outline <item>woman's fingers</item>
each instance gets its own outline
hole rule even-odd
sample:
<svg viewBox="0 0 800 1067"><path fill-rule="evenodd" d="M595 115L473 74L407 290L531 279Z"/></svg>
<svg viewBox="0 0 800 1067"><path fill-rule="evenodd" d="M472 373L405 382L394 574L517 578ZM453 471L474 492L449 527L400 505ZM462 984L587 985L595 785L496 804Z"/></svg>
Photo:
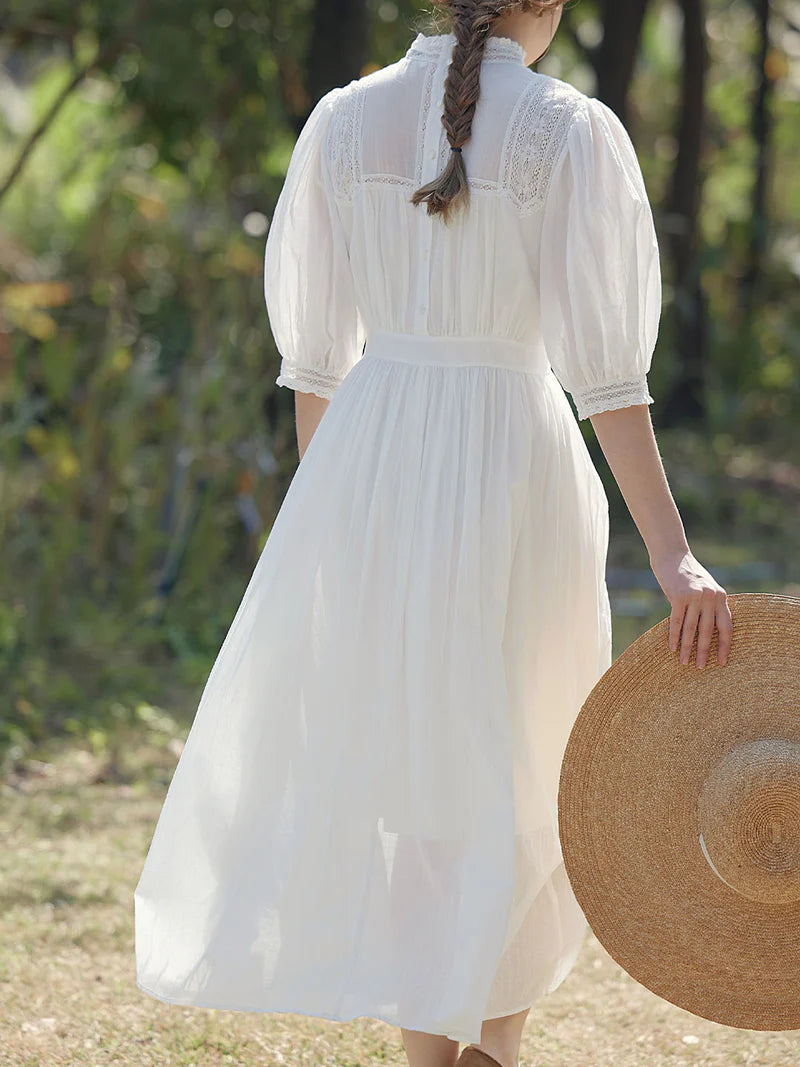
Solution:
<svg viewBox="0 0 800 1067"><path fill-rule="evenodd" d="M678 649L684 617L687 605L687 601L680 601L673 604L669 624L669 636L668 641L670 650L674 652Z"/></svg>
<svg viewBox="0 0 800 1067"><path fill-rule="evenodd" d="M650 560L653 571L661 587L671 604L668 638L669 649L673 652L678 651L681 664L688 664L696 634L697 638L696 664L699 669L706 666L715 628L717 632L717 660L720 665L725 665L732 642L733 623L726 591L689 551Z"/></svg>
<svg viewBox="0 0 800 1067"><path fill-rule="evenodd" d="M717 595L716 620L718 634L717 649L718 662L722 665L726 664L732 641L733 625L732 617L725 590L720 590Z"/></svg>
<svg viewBox="0 0 800 1067"><path fill-rule="evenodd" d="M726 663L732 640L733 624L725 590L708 586L674 605L670 618L668 645L672 651L676 651L680 643L680 662L688 665L696 634L697 638L696 664L699 669L705 668L715 627L717 631L717 659L722 666Z"/></svg>
<svg viewBox="0 0 800 1067"><path fill-rule="evenodd" d="M687 605L681 635L680 661L684 664L688 663L690 656L698 620L700 613L700 602L699 597L693 597Z"/></svg>
<svg viewBox="0 0 800 1067"><path fill-rule="evenodd" d="M700 601L700 611L697 642L696 664L697 668L704 668L707 661L708 651L714 631L716 608L716 602L715 589L706 586L702 591Z"/></svg>

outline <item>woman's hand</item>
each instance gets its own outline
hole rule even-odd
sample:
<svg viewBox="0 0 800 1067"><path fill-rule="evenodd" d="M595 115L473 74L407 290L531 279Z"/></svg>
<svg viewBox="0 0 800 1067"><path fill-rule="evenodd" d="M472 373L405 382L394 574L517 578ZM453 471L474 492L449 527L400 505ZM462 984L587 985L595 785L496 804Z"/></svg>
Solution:
<svg viewBox="0 0 800 1067"><path fill-rule="evenodd" d="M715 626L718 632L717 647L718 664L725 665L731 644L733 627L726 591L700 563L689 550L675 552L650 561L651 567L672 608L669 627L669 649L676 651L680 642L680 659L683 664L688 664L696 631L697 635L696 666L701 669L706 665L709 647Z"/></svg>
<svg viewBox="0 0 800 1067"><path fill-rule="evenodd" d="M669 630L669 648L674 651L681 645L681 662L688 664L696 631L698 636L696 663L698 667L705 667L715 624L718 632L717 657L720 664L726 664L732 636L732 619L725 591L691 553L679 513L670 491L655 439L648 406L637 404L615 410L601 412L591 417L593 427L627 505L647 548L652 569L672 608Z"/></svg>

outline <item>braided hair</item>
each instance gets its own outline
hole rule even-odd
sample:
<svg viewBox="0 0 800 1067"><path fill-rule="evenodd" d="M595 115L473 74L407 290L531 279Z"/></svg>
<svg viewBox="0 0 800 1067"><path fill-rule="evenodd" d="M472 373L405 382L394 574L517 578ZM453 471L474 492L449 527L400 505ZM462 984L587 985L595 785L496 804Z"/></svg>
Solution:
<svg viewBox="0 0 800 1067"><path fill-rule="evenodd" d="M480 93L480 72L486 41L495 22L513 11L532 11L540 15L560 8L566 0L432 0L434 6L446 9L455 42L444 86L444 104L442 120L451 149L446 167L435 179L414 191L411 197L412 205L426 203L428 215L441 214L444 222L449 222L453 209L467 207L469 202L469 187L461 147L470 137L473 118Z"/></svg>

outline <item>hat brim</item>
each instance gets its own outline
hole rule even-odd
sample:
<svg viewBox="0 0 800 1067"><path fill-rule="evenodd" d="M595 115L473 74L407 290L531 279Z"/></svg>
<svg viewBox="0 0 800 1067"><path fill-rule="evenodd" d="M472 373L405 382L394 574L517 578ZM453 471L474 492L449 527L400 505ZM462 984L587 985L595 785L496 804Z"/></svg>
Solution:
<svg viewBox="0 0 800 1067"><path fill-rule="evenodd" d="M741 870L744 886L765 885L763 899L751 899L722 879L703 853L699 807L707 782L724 757L743 744L760 739L781 739L792 753L800 743L800 598L764 593L728 594L734 629L727 665L716 663L716 629L705 669L696 669L694 650L687 666L668 647L668 617L647 631L618 657L593 688L576 719L564 753L558 795L559 832L566 872L590 927L606 950L633 978L664 999L698 1016L734 1027L776 1031L800 1029L800 825L788 825L800 801L800 765L789 760L779 768L783 779L764 810L782 834L783 864L777 869ZM718 840L755 833L759 827L737 825L736 812L720 810L717 819Z"/></svg>

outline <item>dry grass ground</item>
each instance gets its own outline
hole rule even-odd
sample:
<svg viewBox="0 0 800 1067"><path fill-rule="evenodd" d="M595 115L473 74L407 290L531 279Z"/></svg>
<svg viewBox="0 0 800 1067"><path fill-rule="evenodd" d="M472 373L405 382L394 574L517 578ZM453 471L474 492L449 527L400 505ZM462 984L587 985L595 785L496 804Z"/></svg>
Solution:
<svg viewBox="0 0 800 1067"><path fill-rule="evenodd" d="M0 788L0 1064L16 1067L61 1067L65 1065L213 1065L347 1067L406 1063L398 1029L368 1018L341 1024L290 1014L259 1015L177 1007L156 1001L137 990L134 979L132 894L175 760L175 752L139 745L127 750L123 781L106 780L91 755L76 749L55 750L43 763L30 763ZM800 1033L764 1033L726 1028L698 1018L661 1000L626 975L590 933L576 968L557 991L534 1006L527 1023L521 1060L523 1067L657 1067L664 1065L791 1067L800 1066Z"/></svg>

